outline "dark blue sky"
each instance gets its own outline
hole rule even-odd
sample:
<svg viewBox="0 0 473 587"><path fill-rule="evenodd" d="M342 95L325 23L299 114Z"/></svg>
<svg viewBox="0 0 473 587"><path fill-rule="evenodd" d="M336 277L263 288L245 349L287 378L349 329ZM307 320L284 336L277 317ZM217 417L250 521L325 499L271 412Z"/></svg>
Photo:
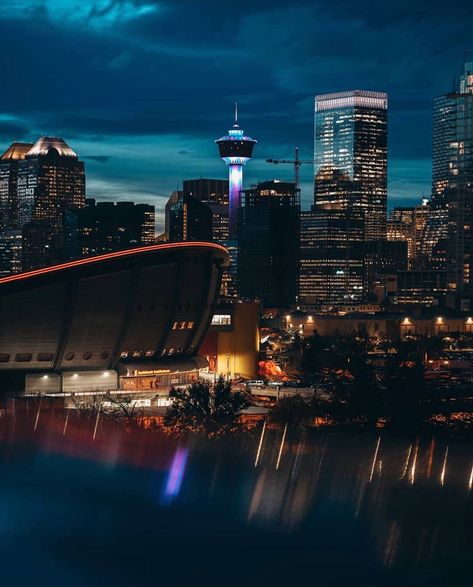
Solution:
<svg viewBox="0 0 473 587"><path fill-rule="evenodd" d="M459 74L465 50L473 46L473 9L468 1L430 2L423 0L398 0L392 3L369 0L258 0L238 3L213 0L0 0L0 64L2 75L0 98L0 144L6 148L12 140L35 139L40 133L63 136L87 163L88 194L99 199L127 199L154 203L160 211L170 193L185 178L204 176L225 177L225 170L212 141L230 127L233 101L240 101L241 126L258 141L254 160L247 165L245 183L272 177L292 178L292 167L268 167L265 157L291 157L294 144L299 144L303 158L312 158L314 94L351 89L369 89L389 92L389 204L413 202L430 191L431 157L431 97L449 90L454 76ZM312 169L308 164L303 173L303 201L310 204Z"/></svg>

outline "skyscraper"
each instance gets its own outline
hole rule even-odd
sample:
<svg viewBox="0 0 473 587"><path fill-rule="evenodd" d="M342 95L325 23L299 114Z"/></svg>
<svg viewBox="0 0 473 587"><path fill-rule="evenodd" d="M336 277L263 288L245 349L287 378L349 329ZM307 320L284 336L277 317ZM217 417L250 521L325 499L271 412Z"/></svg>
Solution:
<svg viewBox="0 0 473 587"><path fill-rule="evenodd" d="M173 242L180 241L208 241L212 240L212 213L208 205L184 191L174 191L165 206L165 230L166 240Z"/></svg>
<svg viewBox="0 0 473 587"><path fill-rule="evenodd" d="M363 260L367 241L386 240L387 166L387 94L357 90L316 96L315 101L314 134L314 204L310 212L304 212L301 219L301 251L299 293L301 303L331 305L361 303L367 293Z"/></svg>
<svg viewBox="0 0 473 587"><path fill-rule="evenodd" d="M434 101L433 128L433 160L432 193L433 202L437 203L444 198L446 192L454 186L461 184L473 185L473 61L465 61L463 71L458 83L456 91L436 97Z"/></svg>
<svg viewBox="0 0 473 587"><path fill-rule="evenodd" d="M343 210L318 209L314 208L310 211L301 212L300 245L299 301L303 304L314 305L339 305L363 302L364 282L363 255L363 219L360 215L352 217Z"/></svg>
<svg viewBox="0 0 473 587"><path fill-rule="evenodd" d="M20 162L18 174L18 195L20 222L21 225L31 220L47 220L54 224L60 223L62 211L67 208L82 208L85 204L85 182L84 163L80 161L77 154L67 145L63 139L54 137L41 137L26 154L24 160Z"/></svg>
<svg viewBox="0 0 473 587"><path fill-rule="evenodd" d="M60 261L62 257L63 233L62 221L65 210L81 208L85 206L85 180L84 163L80 161L77 155L62 139L54 137L41 137L26 154L23 160L19 162L17 183L18 225L23 231L23 269L30 269Z"/></svg>
<svg viewBox="0 0 473 587"><path fill-rule="evenodd" d="M18 180L18 171L20 162L24 160L29 150L33 147L33 143L21 143L15 142L4 152L0 160L0 232L11 230L17 230L19 226L18 192L17 188Z"/></svg>
<svg viewBox="0 0 473 587"><path fill-rule="evenodd" d="M431 216L431 209L429 200L423 198L420 204L414 207L395 207L391 212L387 224L387 241L406 241L408 249L408 268L421 267L425 267L428 259L423 256L422 251L422 245L425 238L425 229L427 221Z"/></svg>
<svg viewBox="0 0 473 587"><path fill-rule="evenodd" d="M387 176L387 93L355 90L351 91L315 96L314 165L314 204L316 208L345 210L363 215L364 220L364 240L386 239Z"/></svg>
<svg viewBox="0 0 473 587"><path fill-rule="evenodd" d="M439 233L441 238L446 238L447 301L451 305L456 305L464 309L470 308L473 297L473 61L466 61L456 91L434 98L432 202L433 208L438 210L438 216L444 219Z"/></svg>
<svg viewBox="0 0 473 587"><path fill-rule="evenodd" d="M287 307L296 301L298 277L300 194L294 183L280 182L274 180L261 183L242 192L243 196L239 219L238 248L238 288L240 296L246 298L260 298L266 307Z"/></svg>
<svg viewBox="0 0 473 587"><path fill-rule="evenodd" d="M221 159L228 165L229 171L229 239L233 240L237 237L238 225L238 211L240 203L240 193L242 189L243 181L243 166L251 159L254 147L257 141L245 135L243 130L239 128L237 109L235 106L235 122L232 128L228 132L228 134L215 141L218 146Z"/></svg>
<svg viewBox="0 0 473 587"><path fill-rule="evenodd" d="M212 240L222 243L229 239L229 181L220 179L201 179L187 180L183 180L183 192L192 196L207 205L212 213Z"/></svg>

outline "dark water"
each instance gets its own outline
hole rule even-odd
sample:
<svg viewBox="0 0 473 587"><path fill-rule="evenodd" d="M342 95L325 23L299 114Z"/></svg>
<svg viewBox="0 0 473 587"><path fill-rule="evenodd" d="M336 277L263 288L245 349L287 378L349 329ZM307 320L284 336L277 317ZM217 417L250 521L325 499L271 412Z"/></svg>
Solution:
<svg viewBox="0 0 473 587"><path fill-rule="evenodd" d="M34 420L2 422L0 453L0 585L99 586L109 585L212 586L346 585L355 586L472 585L473 563L473 452L466 442L430 437L396 438L366 434L319 431L311 438L285 441L278 464L281 436L276 430L267 432L255 467L259 438L224 443L194 441L180 444L151 432L123 433L113 424L101 427L93 440L93 422L71 422L64 436L61 415L50 421L42 420L34 431Z"/></svg>

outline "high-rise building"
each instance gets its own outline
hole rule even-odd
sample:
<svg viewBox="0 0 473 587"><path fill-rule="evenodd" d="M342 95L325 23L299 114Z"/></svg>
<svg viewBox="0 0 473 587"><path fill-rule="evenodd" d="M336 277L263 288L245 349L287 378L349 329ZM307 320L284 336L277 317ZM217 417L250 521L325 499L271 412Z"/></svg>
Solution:
<svg viewBox="0 0 473 587"><path fill-rule="evenodd" d="M435 203L444 198L446 192L459 183L473 185L473 61L465 61L463 73L460 77L456 91L436 97L434 101L433 130L433 159L432 196Z"/></svg>
<svg viewBox="0 0 473 587"><path fill-rule="evenodd" d="M26 154L24 158L19 164L17 193L19 213L19 223L20 227L31 220L45 220L59 227L61 223L62 212L67 208L71 209L85 207L85 180L84 163L79 160L78 156L61 138L49 137L41 137Z"/></svg>
<svg viewBox="0 0 473 587"><path fill-rule="evenodd" d="M229 181L220 179L208 179L198 178L200 179L188 180L183 180L183 191L191 195L202 202L220 204L228 206L229 198Z"/></svg>
<svg viewBox="0 0 473 587"><path fill-rule="evenodd" d="M233 127L228 131L228 135L223 136L216 141L221 159L227 164L229 171L229 239L232 240L236 239L238 230L238 212L240 205L240 195L243 184L243 166L251 159L254 147L257 141L245 135L243 130L238 126L238 120L237 109L235 109L235 121Z"/></svg>
<svg viewBox="0 0 473 587"><path fill-rule="evenodd" d="M174 191L165 206L165 230L166 240L173 242L180 241L208 241L212 240L212 213L208 205L184 191Z"/></svg>
<svg viewBox="0 0 473 587"><path fill-rule="evenodd" d="M62 139L53 137L41 137L18 163L17 192L18 228L23 229L23 246L22 261L24 270L33 269L62 261L64 240L63 227L63 216L65 211L82 208L85 204L85 180L84 163L80 161L77 155Z"/></svg>
<svg viewBox="0 0 473 587"><path fill-rule="evenodd" d="M473 61L466 61L456 91L434 98L432 201L433 208L443 211L442 238L446 238L447 303L466 309L471 307L473 299Z"/></svg>
<svg viewBox="0 0 473 587"><path fill-rule="evenodd" d="M229 181L220 179L196 179L192 180L184 180L182 193L189 195L206 204L212 213L212 232L211 239L216 242L222 243L228 241L229 237Z"/></svg>
<svg viewBox="0 0 473 587"><path fill-rule="evenodd" d="M423 198L420 205L412 207L395 207L391 212L387 222L387 241L406 241L408 254L408 268L425 266L427 260L422 254L426 225L429 218L431 209L430 203L427 199Z"/></svg>
<svg viewBox="0 0 473 587"><path fill-rule="evenodd" d="M14 230L4 232L0 233L0 278L11 274L20 273L22 270L22 231Z"/></svg>
<svg viewBox="0 0 473 587"><path fill-rule="evenodd" d="M19 163L24 160L27 153L33 147L33 143L21 143L15 142L4 152L0 159L0 232L11 230L16 230L20 227L19 224L18 193L17 191Z"/></svg>
<svg viewBox="0 0 473 587"><path fill-rule="evenodd" d="M70 209L65 212L65 243L64 248L65 258L72 259L91 256L155 244L155 206L130 202L97 202L93 199L86 199L86 207L78 209Z"/></svg>
<svg viewBox="0 0 473 587"><path fill-rule="evenodd" d="M264 182L242 192L242 204L240 208L238 239L238 287L239 295L244 298L260 298L265 307L287 307L296 301L297 293L299 252L300 193L294 183L273 181Z"/></svg>
<svg viewBox="0 0 473 587"><path fill-rule="evenodd" d="M364 244L363 229L363 216L354 214L350 215L345 210L317 209L313 207L311 211L301 212L299 299L300 304L317 305L334 305L359 303L363 301L364 286L363 251Z"/></svg>
<svg viewBox="0 0 473 587"><path fill-rule="evenodd" d="M318 95L315 99L314 190L314 204L316 208L346 210L361 214L364 218L364 240L386 239L387 190L387 93L355 90L330 94Z"/></svg>
<svg viewBox="0 0 473 587"><path fill-rule="evenodd" d="M224 204L209 202L207 205L211 211L212 215L212 240L219 243L227 243L229 238L229 211L228 204Z"/></svg>

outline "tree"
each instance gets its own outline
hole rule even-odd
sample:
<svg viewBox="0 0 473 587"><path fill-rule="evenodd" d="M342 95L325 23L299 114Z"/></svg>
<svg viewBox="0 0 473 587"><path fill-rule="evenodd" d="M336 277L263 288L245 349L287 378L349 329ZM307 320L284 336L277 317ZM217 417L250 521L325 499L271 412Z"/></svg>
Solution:
<svg viewBox="0 0 473 587"><path fill-rule="evenodd" d="M81 416L91 419L95 419L98 417L112 421L118 424L132 429L140 426L143 414L143 408L136 408L136 401L130 396L119 396L115 397L109 394L104 395L100 394L87 397L72 396L72 402Z"/></svg>
<svg viewBox="0 0 473 587"><path fill-rule="evenodd" d="M242 411L251 404L243 393L232 390L230 382L221 377L212 385L206 382L196 381L183 389L172 388L169 394L171 404L167 410L164 419L164 425L179 434L186 432L192 432L205 435L209 438L227 435L240 429L240 418Z"/></svg>

